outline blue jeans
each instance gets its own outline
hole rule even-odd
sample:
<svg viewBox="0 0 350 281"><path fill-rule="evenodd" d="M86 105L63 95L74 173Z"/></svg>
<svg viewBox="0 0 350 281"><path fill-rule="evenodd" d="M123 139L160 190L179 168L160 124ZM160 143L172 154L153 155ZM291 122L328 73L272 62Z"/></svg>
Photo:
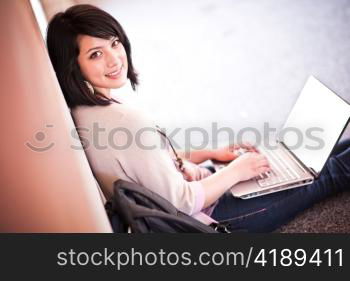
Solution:
<svg viewBox="0 0 350 281"><path fill-rule="evenodd" d="M227 193L220 198L218 204L215 208L212 217L221 222L227 223L230 230L244 230L250 232L270 232L293 219L296 215L320 201L333 195L346 190L350 190L350 140L346 140L338 144L325 166L318 179L315 180L313 184L304 187L300 187L254 198L245 200L233 197L231 193Z"/></svg>

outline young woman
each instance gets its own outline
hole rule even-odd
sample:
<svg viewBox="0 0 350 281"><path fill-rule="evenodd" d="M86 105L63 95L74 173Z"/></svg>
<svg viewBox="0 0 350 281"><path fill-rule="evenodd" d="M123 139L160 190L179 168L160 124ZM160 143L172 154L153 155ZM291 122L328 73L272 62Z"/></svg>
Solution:
<svg viewBox="0 0 350 281"><path fill-rule="evenodd" d="M213 219L226 222L231 230L238 228L254 232L269 232L292 219L297 213L311 206L315 203L333 194L346 189L350 180L350 154L349 143L342 144L329 160L321 176L314 184L307 186L247 200L235 198L226 192L234 185L241 181L248 180L270 170L268 160L250 145L235 145L215 150L192 151L189 157L175 151L167 138L150 118L127 103L122 102L112 95L111 90L120 88L130 81L134 91L138 83L138 76L133 66L130 43L121 25L109 14L93 6L87 5L78 5L70 8L63 13L56 14L49 24L47 38L48 51L59 82L68 105L71 109L82 142L94 174L108 199L112 194L113 182L119 179L135 182L157 193L169 201L180 210L210 224ZM223 161L232 161L226 167L215 173L196 165L208 159ZM247 152L238 157L237 151L243 147Z"/></svg>

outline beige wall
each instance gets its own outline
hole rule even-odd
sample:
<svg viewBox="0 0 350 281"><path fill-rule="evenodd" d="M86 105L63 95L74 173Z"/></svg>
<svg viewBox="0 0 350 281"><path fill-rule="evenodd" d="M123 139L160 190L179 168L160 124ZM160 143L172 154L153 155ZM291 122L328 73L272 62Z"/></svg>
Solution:
<svg viewBox="0 0 350 281"><path fill-rule="evenodd" d="M58 12L61 12L73 5L80 4L85 4L98 5L106 1L102 0L40 0L41 3L44 11L48 20L49 21L53 16L55 14Z"/></svg>
<svg viewBox="0 0 350 281"><path fill-rule="evenodd" d="M40 0L41 3L47 19L49 21L52 17L52 16L58 12L64 11L65 10L69 7L77 3L73 0L59 0L61 1L53 0Z"/></svg>
<svg viewBox="0 0 350 281"><path fill-rule="evenodd" d="M85 155L82 150L73 150L70 145L77 146L81 143L70 136L70 132L75 128L61 92L53 70L42 38L28 0L1 0L0 5L0 36L1 40L0 67L0 83L1 87L0 104L1 135L0 156L0 232L110 232L111 229ZM54 144L51 148L43 152L37 152L27 145L38 148L44 148Z"/></svg>

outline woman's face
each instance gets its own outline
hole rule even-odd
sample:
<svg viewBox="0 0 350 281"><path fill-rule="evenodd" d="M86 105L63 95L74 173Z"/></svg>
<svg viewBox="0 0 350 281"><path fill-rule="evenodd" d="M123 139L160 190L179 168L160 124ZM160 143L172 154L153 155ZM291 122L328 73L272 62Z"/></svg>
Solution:
<svg viewBox="0 0 350 281"><path fill-rule="evenodd" d="M109 97L110 88L120 88L127 82L127 75L128 65L126 52L123 45L119 42L117 37L114 37L109 40L85 35L79 35L77 39L79 50L78 62L81 71L85 79L97 90L101 93Z"/></svg>

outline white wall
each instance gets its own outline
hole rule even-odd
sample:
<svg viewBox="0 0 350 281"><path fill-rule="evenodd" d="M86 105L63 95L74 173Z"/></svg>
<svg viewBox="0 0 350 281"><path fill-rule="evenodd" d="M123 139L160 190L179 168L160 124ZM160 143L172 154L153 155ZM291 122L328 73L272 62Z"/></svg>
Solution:
<svg viewBox="0 0 350 281"><path fill-rule="evenodd" d="M198 126L209 129L211 122L218 122L220 126L229 126L237 131L242 128L251 126L261 129L263 122L269 122L271 127L278 128L283 124L303 85L311 73L344 98L350 101L350 55L350 2L346 0L321 1L303 0L296 1L280 0L190 0L167 1L161 0L146 1L140 0L88 1L108 10L121 22L130 38L133 48L135 65L140 73L141 83L139 94L159 122L168 128ZM183 137L179 133L178 141L183 144Z"/></svg>

